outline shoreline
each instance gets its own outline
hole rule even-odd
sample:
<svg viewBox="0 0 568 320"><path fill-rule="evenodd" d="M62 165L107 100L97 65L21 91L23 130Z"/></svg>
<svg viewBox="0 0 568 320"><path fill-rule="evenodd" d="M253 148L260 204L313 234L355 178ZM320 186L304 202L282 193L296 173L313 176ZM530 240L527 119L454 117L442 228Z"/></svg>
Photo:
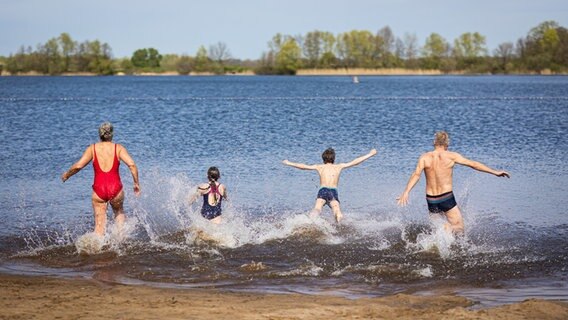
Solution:
<svg viewBox="0 0 568 320"><path fill-rule="evenodd" d="M513 304L478 310L471 310L474 302L463 297L452 295L423 296L403 294L374 298L361 298L352 300L334 296L291 294L268 294L233 292L224 291L213 288L201 289L183 289L154 287L142 285L131 285L111 284L90 279L68 279L46 276L31 276L0 273L0 281L2 289L0 296L1 319L56 319L90 319L94 318L129 319L217 319L221 318L244 319L321 319L344 318L381 319L403 318L412 319L480 319L568 319L568 302L563 302L533 299Z"/></svg>
<svg viewBox="0 0 568 320"><path fill-rule="evenodd" d="M534 72L514 72L506 74L478 73L468 73L464 71L443 72L435 69L413 69L393 68L375 69L355 68L347 69L342 67L337 69L299 69L294 76L304 77L319 76L567 76L568 73L555 73L548 70L544 70L540 73ZM192 72L188 75L182 75L175 71L155 72L143 72L131 74L124 74L122 71L112 75L98 75L94 73L82 72L72 72L55 75L43 74L36 72L30 72L12 75L4 71L0 73L0 77L29 77L88 77L99 76L104 77L111 76L133 76L137 77L158 76L179 76L183 77L206 76L258 76L260 77L268 75L257 75L251 70L237 73L216 74L209 72Z"/></svg>

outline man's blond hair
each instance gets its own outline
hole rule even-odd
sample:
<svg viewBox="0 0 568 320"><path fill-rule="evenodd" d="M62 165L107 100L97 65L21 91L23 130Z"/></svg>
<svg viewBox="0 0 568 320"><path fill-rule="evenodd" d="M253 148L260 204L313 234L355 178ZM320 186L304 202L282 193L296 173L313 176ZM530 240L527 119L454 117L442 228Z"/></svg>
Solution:
<svg viewBox="0 0 568 320"><path fill-rule="evenodd" d="M434 144L434 146L441 146L448 147L449 143L449 136L447 132L443 131L440 131L435 133Z"/></svg>

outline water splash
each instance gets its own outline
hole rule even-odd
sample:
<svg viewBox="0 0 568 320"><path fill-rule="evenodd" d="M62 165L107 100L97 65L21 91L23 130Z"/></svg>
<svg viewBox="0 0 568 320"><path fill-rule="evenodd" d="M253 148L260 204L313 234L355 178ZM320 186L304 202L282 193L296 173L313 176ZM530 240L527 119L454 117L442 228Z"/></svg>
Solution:
<svg viewBox="0 0 568 320"><path fill-rule="evenodd" d="M79 237L75 243L76 250L80 254L90 255L97 254L101 252L105 243L105 237L93 232L89 232Z"/></svg>

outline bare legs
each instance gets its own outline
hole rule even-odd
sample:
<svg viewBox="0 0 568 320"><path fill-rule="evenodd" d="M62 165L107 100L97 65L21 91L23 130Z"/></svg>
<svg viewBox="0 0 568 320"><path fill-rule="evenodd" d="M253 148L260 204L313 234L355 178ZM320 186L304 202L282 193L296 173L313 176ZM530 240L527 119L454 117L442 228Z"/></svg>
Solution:
<svg viewBox="0 0 568 320"><path fill-rule="evenodd" d="M325 200L319 198L317 199L314 207L310 213L310 217L313 218L317 217L321 212L322 209L325 204Z"/></svg>
<svg viewBox="0 0 568 320"><path fill-rule="evenodd" d="M114 213L114 220L119 230L122 230L123 225L125 220L125 216L123 207L124 201L124 191L121 190L121 191L116 197L111 200L110 199L110 203Z"/></svg>
<svg viewBox="0 0 568 320"><path fill-rule="evenodd" d="M124 198L124 193L122 190L117 196L108 202L106 202L99 197L94 191L92 197L92 204L94 213L95 227L94 232L99 235L104 236L107 220L106 211L109 202L114 212L114 219L119 229L122 229L125 220L125 216L123 208Z"/></svg>
<svg viewBox="0 0 568 320"><path fill-rule="evenodd" d="M335 217L337 223L338 223L342 220L343 216L341 211L340 208L339 202L335 200L334 200L330 202L330 205Z"/></svg>
<svg viewBox="0 0 568 320"><path fill-rule="evenodd" d="M442 214L432 214L431 216L432 218L437 217L441 217L439 218L445 217L447 221L444 225L445 232L451 233L456 236L464 236L464 228L463 219L460 211L457 205L455 207L446 212Z"/></svg>
<svg viewBox="0 0 568 320"><path fill-rule="evenodd" d="M342 220L343 216L340 209L339 202L335 200L334 200L330 202L330 206L337 222L339 223ZM326 201L322 199L318 198L316 202L314 207L310 213L310 217L314 218L320 214L324 205L325 205Z"/></svg>
<svg viewBox="0 0 568 320"><path fill-rule="evenodd" d="M94 191L92 197L92 203L94 214L94 219L95 225L94 232L102 237L104 235L107 218L106 215L107 203L103 200L98 197Z"/></svg>

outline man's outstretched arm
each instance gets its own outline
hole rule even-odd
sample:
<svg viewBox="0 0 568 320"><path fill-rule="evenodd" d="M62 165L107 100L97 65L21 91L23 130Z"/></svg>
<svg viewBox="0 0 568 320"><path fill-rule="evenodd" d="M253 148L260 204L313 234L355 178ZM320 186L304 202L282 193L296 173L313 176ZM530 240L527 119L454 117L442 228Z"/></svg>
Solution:
<svg viewBox="0 0 568 320"><path fill-rule="evenodd" d="M316 170L318 166L314 165L308 165L300 163L296 163L288 161L289 160L284 160L282 163L289 166L303 170Z"/></svg>
<svg viewBox="0 0 568 320"><path fill-rule="evenodd" d="M505 177L510 178L510 174L508 172L495 170L489 167L482 163L468 159L459 154L456 153L456 157L455 157L454 161L459 164L464 165L479 171L489 173L499 177Z"/></svg>
<svg viewBox="0 0 568 320"><path fill-rule="evenodd" d="M418 163L415 170L412 174L403 193L396 199L399 206L406 206L408 203L409 194L413 188L419 180L424 169L423 158L421 157L418 161Z"/></svg>
<svg viewBox="0 0 568 320"><path fill-rule="evenodd" d="M348 163L342 164L342 166L343 168L347 168L355 166L363 162L368 159L377 154L377 150L376 149L372 149L369 153L363 156L357 158Z"/></svg>

